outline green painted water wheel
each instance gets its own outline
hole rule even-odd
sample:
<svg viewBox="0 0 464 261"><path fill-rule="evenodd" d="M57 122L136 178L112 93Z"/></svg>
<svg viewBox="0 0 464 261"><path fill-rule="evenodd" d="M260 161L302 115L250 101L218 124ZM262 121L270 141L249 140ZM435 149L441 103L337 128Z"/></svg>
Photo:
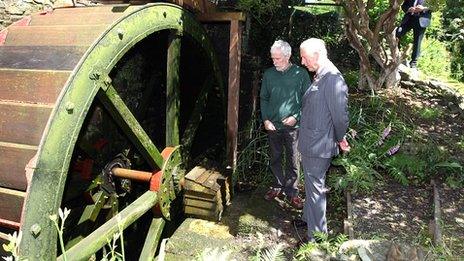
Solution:
<svg viewBox="0 0 464 261"><path fill-rule="evenodd" d="M33 172L26 194L21 219L11 223L20 225L22 237L19 247L21 257L31 260L53 260L59 252L56 228L49 217L58 213L59 208L69 207L72 213L65 225L66 257L72 260L85 259L97 252L117 233L148 214L150 222L140 259L152 258L166 218L170 218L169 205L179 191L177 183L190 164L192 156L206 148L195 148L199 134L210 126L204 126L212 107L215 114L221 116L216 124L224 128L224 103L223 84L214 52L204 30L188 12L177 6L166 4L152 4L138 7L110 6L56 10L47 17L32 16L32 22L48 24L26 29L12 26L0 51L0 74L8 70L31 70L38 75L54 73L50 78L50 85L63 85L55 91L59 94L55 102L47 102L48 124L37 131L42 133L40 144L31 144L37 152L35 160L28 163ZM131 70L128 61L137 56L151 55L154 49L164 51L164 55L145 60L144 64L165 65L151 67L154 73L161 68L167 70L151 80L135 79L133 84L129 81L119 81L121 74ZM110 171L116 167L134 169L146 172L166 171L161 187L165 193L150 191L147 184L116 176ZM32 45L38 56L45 52L38 64L33 61L19 65L13 60L26 58L17 54L22 47ZM198 54L188 58L193 71L184 77L184 71L190 71L183 63L183 56L191 52ZM182 145L165 160L161 154L163 148ZM45 30L51 39L34 38L36 30ZM100 17L97 25L75 18L80 17ZM161 217L148 211L161 201ZM69 232L82 224L84 234ZM24 185L11 187L10 191L24 191ZM206 71L195 67L199 61L206 66ZM64 33L76 40L55 36ZM148 89L153 82L158 86L155 90ZM52 76L62 74L60 80ZM146 87L137 87L137 81ZM189 50L181 51L184 44ZM135 67L134 72L145 68ZM57 21L66 25L56 26Z"/></svg>

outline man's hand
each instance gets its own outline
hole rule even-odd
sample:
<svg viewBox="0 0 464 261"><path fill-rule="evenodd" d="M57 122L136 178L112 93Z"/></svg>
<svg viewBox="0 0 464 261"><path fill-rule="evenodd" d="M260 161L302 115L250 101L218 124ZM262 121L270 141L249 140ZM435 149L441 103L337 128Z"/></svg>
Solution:
<svg viewBox="0 0 464 261"><path fill-rule="evenodd" d="M267 120L265 120L264 123L264 128L269 131L275 131L276 129L274 125L271 121Z"/></svg>
<svg viewBox="0 0 464 261"><path fill-rule="evenodd" d="M297 121L295 117L291 116L288 117L282 120L282 123L287 126L291 126L291 127L296 125Z"/></svg>
<svg viewBox="0 0 464 261"><path fill-rule="evenodd" d="M407 12L413 14L414 14L415 10L415 7L410 7Z"/></svg>
<svg viewBox="0 0 464 261"><path fill-rule="evenodd" d="M342 141L339 142L339 146L343 153L346 153L350 151L350 149L351 149L349 144L347 140L345 139L347 138L343 138Z"/></svg>
<svg viewBox="0 0 464 261"><path fill-rule="evenodd" d="M417 13L424 12L422 11L426 10L426 7L425 7L421 5L417 5L415 8L414 12Z"/></svg>

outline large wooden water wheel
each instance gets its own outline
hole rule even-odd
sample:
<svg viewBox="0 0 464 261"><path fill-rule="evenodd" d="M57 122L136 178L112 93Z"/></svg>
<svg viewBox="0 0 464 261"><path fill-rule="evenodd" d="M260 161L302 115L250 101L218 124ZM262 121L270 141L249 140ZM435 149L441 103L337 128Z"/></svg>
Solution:
<svg viewBox="0 0 464 261"><path fill-rule="evenodd" d="M6 29L0 48L0 197L0 236L5 237L5 231L20 230L23 235L18 249L21 257L31 260L50 260L62 254L57 245L57 230L49 217L58 213L59 208L71 208L71 214L66 221L64 237L67 259L78 260L85 259L97 252L120 230L130 231L142 240L143 249L135 250L143 261L153 256L165 222L171 219L171 202L175 200L183 175L195 164L194 160L207 153L221 154L211 148L225 148L225 106L222 80L212 47L203 29L188 12L178 6L169 4L150 4L142 6L109 5L80 8L65 8L34 15Z"/></svg>

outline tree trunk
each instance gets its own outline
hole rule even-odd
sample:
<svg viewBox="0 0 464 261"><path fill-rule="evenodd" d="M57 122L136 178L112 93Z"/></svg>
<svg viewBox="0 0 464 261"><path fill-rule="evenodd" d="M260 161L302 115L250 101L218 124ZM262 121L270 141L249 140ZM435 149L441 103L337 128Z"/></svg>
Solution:
<svg viewBox="0 0 464 261"><path fill-rule="evenodd" d="M400 8L399 3L400 0L389 0L389 6L380 16L374 24L371 20L368 14L370 9L374 7L374 0L369 0L366 2L362 0L337 0L336 2L342 5L345 11L345 25L346 33L352 47L357 51L360 58L360 74L358 88L365 89L367 84L369 90L374 91L384 87L393 87L397 85L400 80L396 77L398 67L401 61L401 56L398 49L398 43L394 34L396 18Z"/></svg>

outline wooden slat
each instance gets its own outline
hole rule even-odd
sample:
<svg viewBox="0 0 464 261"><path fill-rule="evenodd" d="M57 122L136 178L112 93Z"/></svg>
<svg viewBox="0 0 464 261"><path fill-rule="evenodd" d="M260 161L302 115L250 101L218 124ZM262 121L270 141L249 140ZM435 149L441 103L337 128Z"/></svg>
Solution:
<svg viewBox="0 0 464 261"><path fill-rule="evenodd" d="M53 70L73 70L80 59L88 47L55 46L0 46L0 68L21 69Z"/></svg>
<svg viewBox="0 0 464 261"><path fill-rule="evenodd" d="M108 9L108 13L85 13L77 15L73 13L69 12L54 13L33 15L30 24L32 26L62 25L102 25L104 24L109 25L123 15L120 13L111 13Z"/></svg>
<svg viewBox="0 0 464 261"><path fill-rule="evenodd" d="M212 210L216 210L217 206L218 207L216 202L213 202L205 200L200 200L185 198L184 203L184 205L194 207L206 209Z"/></svg>
<svg viewBox="0 0 464 261"><path fill-rule="evenodd" d="M184 188L186 191L186 193L195 192L199 192L197 193L203 194L216 195L217 191L207 188L193 181L187 180L186 180L184 184Z"/></svg>
<svg viewBox="0 0 464 261"><path fill-rule="evenodd" d="M62 26L22 26L12 27L8 29L8 33L4 45L7 46L89 46L97 39L99 35L103 33L108 26L106 25L87 26L81 25L73 26L66 25Z"/></svg>
<svg viewBox="0 0 464 261"><path fill-rule="evenodd" d="M208 179L203 182L202 185L206 187L217 191L218 189L219 191L220 187L218 183L217 184L217 179L221 177L222 176L221 174L217 172L212 172L211 170L211 174L208 178Z"/></svg>
<svg viewBox="0 0 464 261"><path fill-rule="evenodd" d="M194 181L202 185L213 173L213 172L208 170L204 172Z"/></svg>
<svg viewBox="0 0 464 261"><path fill-rule="evenodd" d="M103 13L107 13L111 12L115 13L119 13L132 10L139 7L130 6L129 4L121 4L119 5L103 5L92 7L72 7L58 8L53 10L51 14L56 14L71 13L79 16L82 14L86 14L91 13L97 15Z"/></svg>
<svg viewBox="0 0 464 261"><path fill-rule="evenodd" d="M51 107L39 106L27 104L0 102L0 141L14 143L33 145L38 145L43 132L52 109Z"/></svg>
<svg viewBox="0 0 464 261"><path fill-rule="evenodd" d="M185 206L184 210L185 214L190 215L206 217L213 218L217 217L220 213L219 210L217 210L213 211L201 208L194 207L190 206Z"/></svg>
<svg viewBox="0 0 464 261"><path fill-rule="evenodd" d="M35 155L37 151L37 147L33 146L27 146L16 144L11 144L0 142L0 187L5 187L7 188L25 191L27 186L27 182L25 172L25 167L31 158Z"/></svg>
<svg viewBox="0 0 464 261"><path fill-rule="evenodd" d="M215 195L208 194L192 191L185 191L184 198L185 199L190 199L206 201L212 202L216 202L216 198Z"/></svg>
<svg viewBox="0 0 464 261"><path fill-rule="evenodd" d="M207 170L201 167L197 166L196 166L184 177L189 180L194 181L204 172Z"/></svg>
<svg viewBox="0 0 464 261"><path fill-rule="evenodd" d="M70 74L70 71L51 71L29 70L10 70L0 69L0 100L20 101L30 103L46 103L51 104L55 102L59 94Z"/></svg>
<svg viewBox="0 0 464 261"><path fill-rule="evenodd" d="M20 222L22 208L24 199L25 199L26 193L19 191L3 188L0 187L0 218L7 221ZM0 221L0 223L6 223L1 221Z"/></svg>

